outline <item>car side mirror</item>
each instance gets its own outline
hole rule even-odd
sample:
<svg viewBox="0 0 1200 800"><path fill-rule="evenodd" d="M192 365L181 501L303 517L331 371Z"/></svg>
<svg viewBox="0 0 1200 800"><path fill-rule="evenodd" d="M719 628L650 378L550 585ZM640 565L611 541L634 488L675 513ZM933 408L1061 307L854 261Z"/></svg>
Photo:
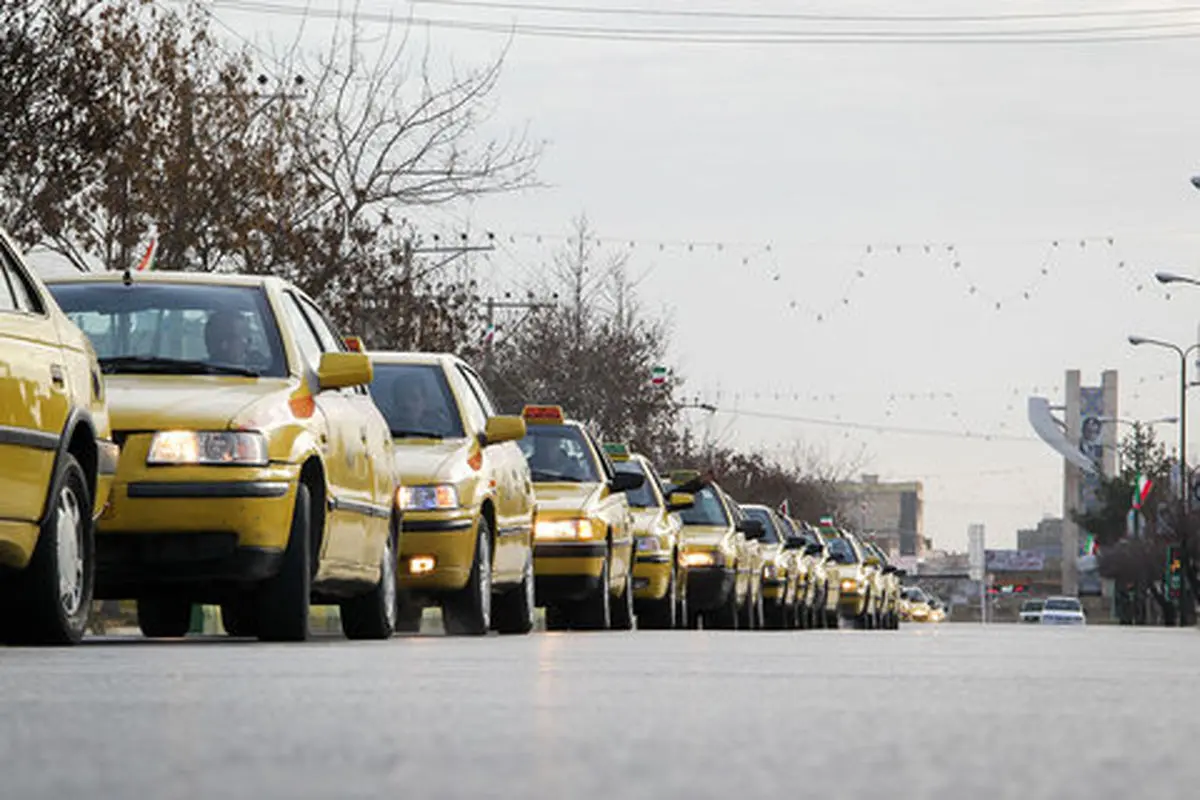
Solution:
<svg viewBox="0 0 1200 800"><path fill-rule="evenodd" d="M745 535L748 540L758 540L762 538L765 532L763 524L760 520L754 519L744 519L737 524L737 530Z"/></svg>
<svg viewBox="0 0 1200 800"><path fill-rule="evenodd" d="M485 446L520 440L525 436L527 431L525 421L522 417L509 415L498 415L490 417L486 420L485 427L481 444Z"/></svg>
<svg viewBox="0 0 1200 800"><path fill-rule="evenodd" d="M811 543L804 546L804 554L810 556L818 556L823 554L824 548L819 544Z"/></svg>
<svg viewBox="0 0 1200 800"><path fill-rule="evenodd" d="M908 573L904 568L895 568L895 573L900 577L907 577Z"/></svg>
<svg viewBox="0 0 1200 800"><path fill-rule="evenodd" d="M638 489L643 485L645 480L644 476L636 473L626 472L617 472L609 484L610 490L614 493L620 493Z"/></svg>
<svg viewBox="0 0 1200 800"><path fill-rule="evenodd" d="M680 492L674 492L669 495L667 503L667 508L668 512L676 512L692 508L695 503L695 498L693 494Z"/></svg>
<svg viewBox="0 0 1200 800"><path fill-rule="evenodd" d="M804 540L797 538L791 538L785 540L783 547L784 550L799 550L804 548L805 544Z"/></svg>
<svg viewBox="0 0 1200 800"><path fill-rule="evenodd" d="M884 574L893 574L897 572L897 568L889 564L883 567Z"/></svg>
<svg viewBox="0 0 1200 800"><path fill-rule="evenodd" d="M369 358L365 353L343 352L324 352L321 357L317 373L319 390L337 389L370 384L373 378L373 367Z"/></svg>

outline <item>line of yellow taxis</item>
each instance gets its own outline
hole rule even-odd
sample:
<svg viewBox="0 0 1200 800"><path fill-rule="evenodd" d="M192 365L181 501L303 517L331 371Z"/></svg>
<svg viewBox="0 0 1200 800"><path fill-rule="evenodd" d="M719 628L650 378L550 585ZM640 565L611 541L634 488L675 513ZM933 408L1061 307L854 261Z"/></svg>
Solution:
<svg viewBox="0 0 1200 800"><path fill-rule="evenodd" d="M307 639L311 605L336 605L347 638L379 639L418 629L425 607L438 606L448 634L528 633L541 606L549 630L821 628L845 623L864 628L895 628L902 610L897 572L878 549L836 526L795 521L766 506L738 503L709 475L683 468L662 473L623 443L602 443L557 405L528 405L520 416L500 414L484 382L466 361L443 353L365 353L356 339L338 336L319 307L294 285L273 276L137 272L70 275L41 282L27 267L11 242L0 233L0 602L0 642L70 644L83 638L93 599L135 600L139 627L147 637L180 637L190 630L195 604L217 605L228 634L275 642Z"/></svg>

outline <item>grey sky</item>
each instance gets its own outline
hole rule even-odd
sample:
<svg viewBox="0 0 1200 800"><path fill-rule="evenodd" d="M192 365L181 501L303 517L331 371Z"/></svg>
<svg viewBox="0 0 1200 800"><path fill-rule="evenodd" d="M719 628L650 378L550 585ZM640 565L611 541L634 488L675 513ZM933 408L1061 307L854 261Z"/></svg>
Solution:
<svg viewBox="0 0 1200 800"><path fill-rule="evenodd" d="M573 216L586 211L600 236L633 242L633 272L649 271L641 289L647 307L668 309L674 324L674 353L694 391L726 408L845 421L1031 437L1023 443L873 433L723 414L714 423L734 442L748 445L805 442L839 456L866 448L871 473L926 480L926 525L937 546L964 549L968 523L984 522L992 545L1013 545L1015 530L1061 510L1061 460L1034 439L1025 419L1025 397L1061 386L1065 368L1080 368L1091 385L1104 367L1121 370L1121 413L1145 417L1175 413L1176 362L1168 353L1129 348L1124 337L1134 331L1187 343L1195 338L1200 289L1168 297L1150 278L1164 264L1200 274L1200 195L1187 182L1200 167L1200 107L1194 101L1200 51L1195 40L1079 45L712 45L577 41L516 36L512 42L493 125L523 125L550 142L540 175L552 188L478 202L441 219L495 231L503 245L483 266L496 286L513 285L551 255ZM975 3L884 3L712 3L702 8L783 11L835 9L844 14L1005 13L1163 7L1155 3ZM503 35L437 29L428 33L436 58L466 66L492 56L505 44ZM218 17L263 46L288 40L296 19L217 3ZM418 14L467 20L548 22L538 13L419 6ZM567 18L555 24L650 25L644 20ZM620 5L695 9L695 5L628 0ZM362 0L364 12L397 8L383 0ZM700 241L727 242L723 249L672 244ZM311 28L305 41L315 47L325 41ZM1200 14L1168 18L1195 26ZM605 0L575 0L594 9Z"/></svg>

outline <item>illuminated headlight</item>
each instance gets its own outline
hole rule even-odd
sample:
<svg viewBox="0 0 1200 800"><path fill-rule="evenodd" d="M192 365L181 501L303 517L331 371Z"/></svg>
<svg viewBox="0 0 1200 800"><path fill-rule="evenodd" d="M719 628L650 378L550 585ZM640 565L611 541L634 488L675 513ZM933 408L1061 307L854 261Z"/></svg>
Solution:
<svg viewBox="0 0 1200 800"><path fill-rule="evenodd" d="M262 466L268 463L267 441L262 434L255 432L221 431L165 431L154 434L147 457L147 465L235 465Z"/></svg>
<svg viewBox="0 0 1200 800"><path fill-rule="evenodd" d="M766 564L763 569L763 577L769 580L773 580L778 578L780 574L780 571L777 565L771 564Z"/></svg>
<svg viewBox="0 0 1200 800"><path fill-rule="evenodd" d="M841 592L845 594L857 592L858 584L856 580L852 579L843 579L841 582Z"/></svg>
<svg viewBox="0 0 1200 800"><path fill-rule="evenodd" d="M567 520L539 520L535 527L535 538L541 540L589 540L593 538L593 531L590 522L585 519L571 519Z"/></svg>
<svg viewBox="0 0 1200 800"><path fill-rule="evenodd" d="M455 486L448 484L419 486L400 486L397 491L397 499L399 506L402 510L414 510L419 511L455 509L459 507L459 498Z"/></svg>
<svg viewBox="0 0 1200 800"><path fill-rule="evenodd" d="M650 537L645 537L636 539L636 550L640 552L655 551L659 549L658 541L654 538Z"/></svg>
<svg viewBox="0 0 1200 800"><path fill-rule="evenodd" d="M718 566L721 562L720 554L716 552L700 551L702 552L694 552L684 553L681 560L684 565L688 567L709 567Z"/></svg>

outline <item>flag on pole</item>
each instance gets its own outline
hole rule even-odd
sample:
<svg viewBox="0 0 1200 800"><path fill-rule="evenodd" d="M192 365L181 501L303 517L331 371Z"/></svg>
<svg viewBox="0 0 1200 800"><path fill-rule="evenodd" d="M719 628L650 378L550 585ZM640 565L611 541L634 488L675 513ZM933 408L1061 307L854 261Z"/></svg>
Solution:
<svg viewBox="0 0 1200 800"><path fill-rule="evenodd" d="M1141 510L1145 503L1153 486L1153 482L1144 474L1138 474L1136 486L1133 501L1133 508L1137 510Z"/></svg>
<svg viewBox="0 0 1200 800"><path fill-rule="evenodd" d="M135 269L138 271L147 271L153 269L153 262L156 251L157 238L152 238L141 260Z"/></svg>
<svg viewBox="0 0 1200 800"><path fill-rule="evenodd" d="M785 498L779 506L778 510L781 515L787 518L790 518L790 510L789 499Z"/></svg>
<svg viewBox="0 0 1200 800"><path fill-rule="evenodd" d="M489 324L486 329L483 338L483 342L485 345L489 345L493 343L496 335L496 326L493 324Z"/></svg>
<svg viewBox="0 0 1200 800"><path fill-rule="evenodd" d="M667 378L667 369L662 366L654 366L651 372L651 381L654 386L661 386L665 385Z"/></svg>

